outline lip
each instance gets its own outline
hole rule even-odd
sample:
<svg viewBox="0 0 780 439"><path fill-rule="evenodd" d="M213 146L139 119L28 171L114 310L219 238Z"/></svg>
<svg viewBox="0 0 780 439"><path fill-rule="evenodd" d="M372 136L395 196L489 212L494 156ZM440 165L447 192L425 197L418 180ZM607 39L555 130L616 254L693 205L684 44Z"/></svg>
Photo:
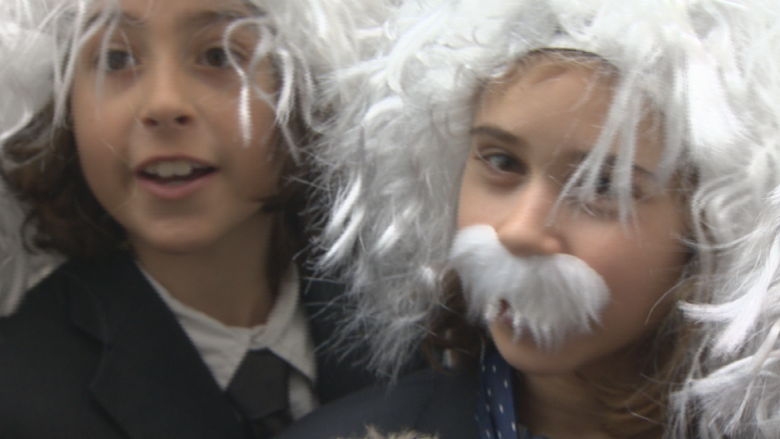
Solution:
<svg viewBox="0 0 780 439"><path fill-rule="evenodd" d="M172 201L184 199L192 195L200 190L212 180L218 172L218 168L207 162L196 158L178 155L174 156L157 157L146 160L139 165L135 167L134 173L136 181L140 187L144 189L154 196L164 200L168 200ZM183 160L199 164L213 169L213 172L204 175L193 179L184 183L173 185L161 183L147 178L142 174L142 170L154 163L170 161L181 161Z"/></svg>
<svg viewBox="0 0 780 439"><path fill-rule="evenodd" d="M500 323L506 326L511 329L515 328L514 327L514 318L511 306L504 300L500 300L500 308L497 319Z"/></svg>

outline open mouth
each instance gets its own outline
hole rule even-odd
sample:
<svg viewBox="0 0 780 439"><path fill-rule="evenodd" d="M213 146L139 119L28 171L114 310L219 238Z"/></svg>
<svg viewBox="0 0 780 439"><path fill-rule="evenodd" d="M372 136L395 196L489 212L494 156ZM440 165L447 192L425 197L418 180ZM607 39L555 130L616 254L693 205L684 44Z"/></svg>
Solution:
<svg viewBox="0 0 780 439"><path fill-rule="evenodd" d="M497 318L510 328L514 328L514 314L512 309L508 302L502 299L499 304L498 311L496 318Z"/></svg>
<svg viewBox="0 0 780 439"><path fill-rule="evenodd" d="M145 167L138 172L140 178L162 185L173 186L186 184L210 174L216 171L216 168L187 160L176 160L174 161L161 161L150 164Z"/></svg>

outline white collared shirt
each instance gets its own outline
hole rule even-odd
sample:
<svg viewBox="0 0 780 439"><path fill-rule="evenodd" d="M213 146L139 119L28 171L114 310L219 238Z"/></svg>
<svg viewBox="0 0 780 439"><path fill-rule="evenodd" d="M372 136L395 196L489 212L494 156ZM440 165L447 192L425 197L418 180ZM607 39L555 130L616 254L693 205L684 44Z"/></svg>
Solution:
<svg viewBox="0 0 780 439"><path fill-rule="evenodd" d="M143 274L169 307L195 346L221 388L225 390L247 352L253 350L268 349L292 366L289 387L289 397L291 414L294 419L298 419L318 406L318 402L312 388L316 380L316 360L304 310L299 305L299 279L296 267L292 263L282 279L278 295L266 323L252 328L228 326L195 309L191 308L175 298L139 265Z"/></svg>

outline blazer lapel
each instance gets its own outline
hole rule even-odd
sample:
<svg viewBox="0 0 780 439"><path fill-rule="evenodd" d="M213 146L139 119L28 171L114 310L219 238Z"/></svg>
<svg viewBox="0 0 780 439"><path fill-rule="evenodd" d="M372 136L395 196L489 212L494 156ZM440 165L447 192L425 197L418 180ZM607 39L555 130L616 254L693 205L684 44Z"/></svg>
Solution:
<svg viewBox="0 0 780 439"><path fill-rule="evenodd" d="M81 301L72 298L72 316L74 323L104 342L100 364L90 387L97 402L130 438L164 437L169 438L244 438L239 424L220 389L187 336L163 301L147 282L129 255L122 254L99 265L77 266L71 270L71 275L83 284L85 294Z"/></svg>
<svg viewBox="0 0 780 439"><path fill-rule="evenodd" d="M377 377L367 370L365 366L369 351L367 340L360 340L346 351L343 346L333 346L343 320L351 318L349 310L353 308L344 294L344 284L326 279L303 278L301 282L301 300L308 315L313 341L317 351L317 393L322 404L342 397L378 382ZM428 367L428 361L419 350L402 369L399 376Z"/></svg>
<svg viewBox="0 0 780 439"><path fill-rule="evenodd" d="M338 328L343 319L348 318L348 305L343 294L344 288L342 284L324 279L303 278L301 282L301 301L309 318L309 324L317 356L317 374L316 391L321 403L326 403L368 386L375 382L374 376L361 366L367 352L367 346L352 347L346 356L335 352L332 345L337 334Z"/></svg>

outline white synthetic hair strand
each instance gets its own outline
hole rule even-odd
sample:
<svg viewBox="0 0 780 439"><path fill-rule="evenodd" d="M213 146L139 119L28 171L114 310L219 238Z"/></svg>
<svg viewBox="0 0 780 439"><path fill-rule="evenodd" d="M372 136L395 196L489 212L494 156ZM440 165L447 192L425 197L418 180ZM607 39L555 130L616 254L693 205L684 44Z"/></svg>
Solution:
<svg viewBox="0 0 780 439"><path fill-rule="evenodd" d="M68 2L12 0L0 5L0 70L0 144L4 144L8 139L26 127L46 104L67 95L58 88L59 69L63 48L61 31L56 28L60 17L70 13L73 7L78 8L82 2ZM59 261L56 256L32 253L27 249L22 229L25 212L4 185L0 183L0 315L4 315L15 309L22 297L22 293Z"/></svg>
<svg viewBox="0 0 780 439"><path fill-rule="evenodd" d="M388 435L383 434L373 426L368 426L366 435L359 438L358 437L340 438L338 439L438 439L438 435L431 436L431 435L414 431L393 432L386 434Z"/></svg>
<svg viewBox="0 0 780 439"><path fill-rule="evenodd" d="M766 206L766 197L780 182L780 54L776 42L780 37L780 3L772 0L667 0L645 1L603 0L408 0L401 5L396 19L386 26L385 41L377 57L343 70L332 80L333 89L351 89L319 150L323 210L332 209L321 243L325 256L320 262L320 269L343 269L357 313L343 338L365 338L374 346L368 364L391 376L416 348L447 300L441 286L454 231L459 184L469 147L469 132L480 92L486 83L505 80L525 55L542 50L572 50L595 54L617 70L611 107L597 143L566 189L586 201L615 145L617 154L612 173L623 220L630 224L632 213L630 183L639 122L648 114L662 115L659 131L665 146L656 174L673 191L678 178L696 185L685 198L690 204L691 239L696 255L694 273L701 282L689 298L688 316L715 330L687 352L694 367L681 387L695 389L698 383L739 383L746 396L748 377L767 377L776 362L767 360L755 370L758 349L773 341L769 330L780 315L777 290L780 279L772 256L778 230L768 218L780 218L780 205ZM751 393L751 404L715 409L713 398L692 390L681 395L670 416L676 433L714 419L709 437L720 437L715 429L728 424L734 414L755 427L757 437L779 437L761 432L780 416L780 407L772 394ZM740 310L754 310L743 318Z"/></svg>
<svg viewBox="0 0 780 439"><path fill-rule="evenodd" d="M339 92L322 93L320 80L332 70L352 64L371 51L381 23L390 10L390 0L247 0L261 15L240 20L228 29L228 34L238 26L258 26L262 38L247 71L239 71L244 81L239 107L241 135L246 141L250 131L249 99L263 99L272 104L285 146L295 159L304 159L302 139L288 127L293 115L298 116L313 130L320 129L336 101L343 99ZM68 101L77 56L83 44L98 31L115 25L122 0L100 0L97 10L98 0L1 0L0 5L0 152L4 157L6 141L21 132L50 105L54 115L53 120L38 137L38 143L47 146L55 131L67 123ZM25 209L5 187L0 185L0 316L10 313L15 309L24 291L61 260L57 255L37 253L26 247L22 231ZM279 80L279 91L268 94L249 80L261 57L266 54L273 60ZM49 153L45 146L40 153Z"/></svg>
<svg viewBox="0 0 780 439"><path fill-rule="evenodd" d="M721 264L722 273L716 278L709 302L685 304L683 309L691 319L700 323L700 330L706 337L695 360L695 368L682 390L675 395L674 403L678 411L699 417L697 435L704 438L716 438L725 433L731 437L746 437L769 438L780 437L780 293L780 187L770 197L752 232L723 250L729 260L727 264ZM682 431L689 427L685 417L681 416L676 427ZM701 401L707 402L702 410Z"/></svg>

